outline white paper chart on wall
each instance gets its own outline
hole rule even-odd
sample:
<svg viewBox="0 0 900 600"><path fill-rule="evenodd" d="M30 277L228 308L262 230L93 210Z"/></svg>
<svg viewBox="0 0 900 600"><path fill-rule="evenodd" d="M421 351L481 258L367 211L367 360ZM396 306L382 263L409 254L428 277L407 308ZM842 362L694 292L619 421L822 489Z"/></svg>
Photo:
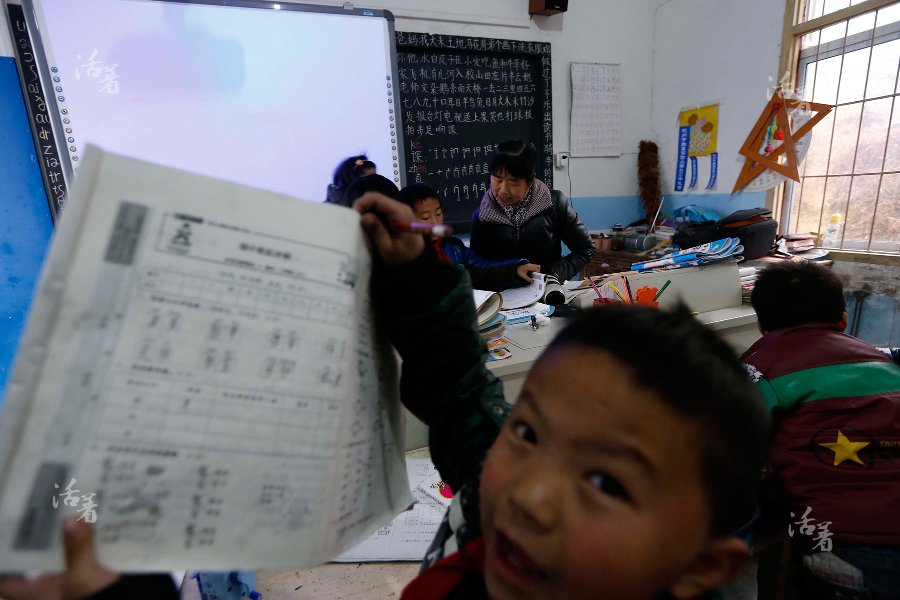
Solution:
<svg viewBox="0 0 900 600"><path fill-rule="evenodd" d="M570 125L571 157L621 156L621 66L617 64L571 63L572 95L571 118Z"/></svg>

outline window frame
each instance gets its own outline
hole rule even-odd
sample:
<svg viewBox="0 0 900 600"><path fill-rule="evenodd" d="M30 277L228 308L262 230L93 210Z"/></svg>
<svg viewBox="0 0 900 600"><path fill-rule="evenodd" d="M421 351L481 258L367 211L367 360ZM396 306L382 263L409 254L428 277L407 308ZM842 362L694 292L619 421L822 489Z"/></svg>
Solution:
<svg viewBox="0 0 900 600"><path fill-rule="evenodd" d="M820 46L814 46L811 57L808 50L801 52L799 48L802 37L807 34L876 10L895 4L898 0L868 0L798 24L799 14L807 0L786 0L779 72L783 73L782 82L792 90L803 85L804 66L817 60L875 46L879 43L900 39L900 22L886 25L853 35L849 38L826 43L826 54L816 53ZM792 203L789 197L789 192L797 182L787 180L767 193L767 204L779 218L779 233L790 232ZM842 255L871 255L898 259L888 261L900 265L900 252L882 252L872 250L871 230L866 250L835 249L829 250L831 257L838 258ZM878 98L863 98L860 102L873 100ZM820 213L820 225L823 220ZM884 174L883 169L877 174Z"/></svg>

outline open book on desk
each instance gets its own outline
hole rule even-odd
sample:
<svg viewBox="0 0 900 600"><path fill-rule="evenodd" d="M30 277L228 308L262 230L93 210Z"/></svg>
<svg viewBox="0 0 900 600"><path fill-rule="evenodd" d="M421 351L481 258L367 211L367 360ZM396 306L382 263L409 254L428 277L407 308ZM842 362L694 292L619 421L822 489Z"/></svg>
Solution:
<svg viewBox="0 0 900 600"><path fill-rule="evenodd" d="M526 286L515 287L507 289L501 292L502 302L502 310L507 310L525 307L543 299L545 291L545 275L538 272L532 273L532 283Z"/></svg>
<svg viewBox="0 0 900 600"><path fill-rule="evenodd" d="M63 564L58 523L67 512L95 522L100 562L116 570L138 571L183 569L212 570L301 567L321 563L360 540L409 505L394 354L374 329L369 296L370 259L356 212L344 208L298 200L89 149L47 260L9 385L0 430L0 568L7 571L59 569Z"/></svg>
<svg viewBox="0 0 900 600"><path fill-rule="evenodd" d="M492 319L500 311L502 300L500 293L484 290L474 289L472 290L476 313L477 326L480 327Z"/></svg>

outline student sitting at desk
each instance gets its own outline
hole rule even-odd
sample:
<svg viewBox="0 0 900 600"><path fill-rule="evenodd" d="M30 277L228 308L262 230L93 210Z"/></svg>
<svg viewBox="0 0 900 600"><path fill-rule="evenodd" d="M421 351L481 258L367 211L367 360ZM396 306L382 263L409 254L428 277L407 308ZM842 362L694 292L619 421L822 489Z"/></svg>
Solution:
<svg viewBox="0 0 900 600"><path fill-rule="evenodd" d="M708 597L741 568L748 556L747 544L735 534L754 514L759 475L768 452L769 424L764 408L728 346L684 311L672 313L631 306L588 311L563 331L535 365L514 408L504 402L501 384L484 366L485 345L474 329L475 316L467 274L461 267L438 261L433 247L419 235L390 232L383 223L413 219L411 208L378 194L367 194L354 204L380 258L373 281L374 304L402 358L401 399L430 426L430 454L443 479L459 494L426 559L430 566L407 586L403 599L604 598L610 600Z"/></svg>
<svg viewBox="0 0 900 600"><path fill-rule="evenodd" d="M770 460L790 508L794 543L806 557L802 585L807 598L837 598L840 590L845 596L900 600L900 368L881 352L844 332L847 322L841 281L830 270L812 262L781 262L761 271L751 296L762 336L742 357L775 418L777 431ZM838 579L851 572L863 585L841 586ZM826 562L825 570L818 570L815 565ZM871 596L861 596L863 587Z"/></svg>
<svg viewBox="0 0 900 600"><path fill-rule="evenodd" d="M472 279L473 288L494 291L501 291L520 284L532 282L531 273L540 271L540 265L530 263L524 259L514 259L498 261L489 261L481 257L469 248L458 238L451 236L432 236L432 240L439 257L466 267ZM416 219L437 225L444 224L442 204L437 192L425 183L416 183L406 186L400 193L400 199L413 209Z"/></svg>

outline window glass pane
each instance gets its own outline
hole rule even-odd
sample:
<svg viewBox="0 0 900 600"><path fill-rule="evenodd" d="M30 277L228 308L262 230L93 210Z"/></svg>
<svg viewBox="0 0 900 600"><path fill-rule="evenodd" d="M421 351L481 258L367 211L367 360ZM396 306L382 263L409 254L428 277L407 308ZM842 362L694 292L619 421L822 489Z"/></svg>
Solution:
<svg viewBox="0 0 900 600"><path fill-rule="evenodd" d="M876 25L879 27L895 22L900 21L900 3L897 3L881 9L878 12Z"/></svg>
<svg viewBox="0 0 900 600"><path fill-rule="evenodd" d="M879 100L867 101L864 105L860 127L860 135L857 147L856 162L854 166L854 173L880 172L883 164L886 138L891 118L891 112L892 98L884 98Z"/></svg>
<svg viewBox="0 0 900 600"><path fill-rule="evenodd" d="M821 16L824 8L824 0L807 0L805 10L801 16L801 22L808 21Z"/></svg>
<svg viewBox="0 0 900 600"><path fill-rule="evenodd" d="M852 171L860 120L861 104L852 104L845 106L839 106L832 112L836 113L835 119L834 132L832 139L830 161L828 167L828 174L835 175L850 174Z"/></svg>
<svg viewBox="0 0 900 600"><path fill-rule="evenodd" d="M866 175L864 176L854 176L851 186L848 209L844 221L844 241L841 248L854 249L865 249L868 244L869 234L871 227L876 197L878 190L880 175Z"/></svg>
<svg viewBox="0 0 900 600"><path fill-rule="evenodd" d="M871 36L871 31L875 25L876 15L876 11L865 13L849 20L846 35L849 37L856 34L868 31Z"/></svg>
<svg viewBox="0 0 900 600"><path fill-rule="evenodd" d="M838 100L839 104L861 100L864 96L864 91L866 84L866 76L869 60L870 48L865 48L844 55L844 61L841 73L841 79Z"/></svg>
<svg viewBox="0 0 900 600"><path fill-rule="evenodd" d="M799 67L798 87L797 91L801 98L808 101L812 101L812 95L815 83L816 71L816 63L813 62Z"/></svg>
<svg viewBox="0 0 900 600"><path fill-rule="evenodd" d="M819 44L820 30L816 30L801 37L800 49L803 50L804 49L813 47Z"/></svg>
<svg viewBox="0 0 900 600"><path fill-rule="evenodd" d="M885 171L900 171L900 107L895 96L894 101L894 108L891 120L890 130L888 134L888 138L886 154L886 159L884 167Z"/></svg>
<svg viewBox="0 0 900 600"><path fill-rule="evenodd" d="M825 44L836 40L840 40L845 37L847 21L842 21L840 22L825 28L821 30L820 44Z"/></svg>
<svg viewBox="0 0 900 600"><path fill-rule="evenodd" d="M834 120L834 111L832 111L821 121L812 128L812 137L809 149L805 158L800 167L800 172L805 175L823 175L827 174L828 157Z"/></svg>
<svg viewBox="0 0 900 600"><path fill-rule="evenodd" d="M808 177L803 179L803 182L798 210L798 222L795 233L818 233L818 229L821 211L825 181L825 177Z"/></svg>
<svg viewBox="0 0 900 600"><path fill-rule="evenodd" d="M900 61L900 39L880 44L873 49L866 92L866 97L871 98L890 94L894 91L897 77L898 65Z"/></svg>
<svg viewBox="0 0 900 600"><path fill-rule="evenodd" d="M780 224L780 230L783 232L792 232L796 231L797 213L797 203L799 200L802 183L802 177L800 182L796 182L790 179L785 180L784 184L783 193L782 206L787 206L791 212L786 217L783 212L778 213L780 218L786 221Z"/></svg>
<svg viewBox="0 0 900 600"><path fill-rule="evenodd" d="M873 250L896 252L900 251L900 174L889 174L882 177L874 228L872 234L872 240Z"/></svg>
<svg viewBox="0 0 900 600"><path fill-rule="evenodd" d="M819 61L816 66L816 74L813 93L813 101L832 105L836 103L838 82L842 60L842 56L837 56L831 58Z"/></svg>
<svg viewBox="0 0 900 600"><path fill-rule="evenodd" d="M824 6L823 15L827 15L847 7L851 5L849 0L824 0Z"/></svg>
<svg viewBox="0 0 900 600"><path fill-rule="evenodd" d="M828 177L825 184L823 204L818 231L823 232L829 223L831 215L837 213L842 215L846 214L849 194L852 178L849 176L842 176L838 177Z"/></svg>

